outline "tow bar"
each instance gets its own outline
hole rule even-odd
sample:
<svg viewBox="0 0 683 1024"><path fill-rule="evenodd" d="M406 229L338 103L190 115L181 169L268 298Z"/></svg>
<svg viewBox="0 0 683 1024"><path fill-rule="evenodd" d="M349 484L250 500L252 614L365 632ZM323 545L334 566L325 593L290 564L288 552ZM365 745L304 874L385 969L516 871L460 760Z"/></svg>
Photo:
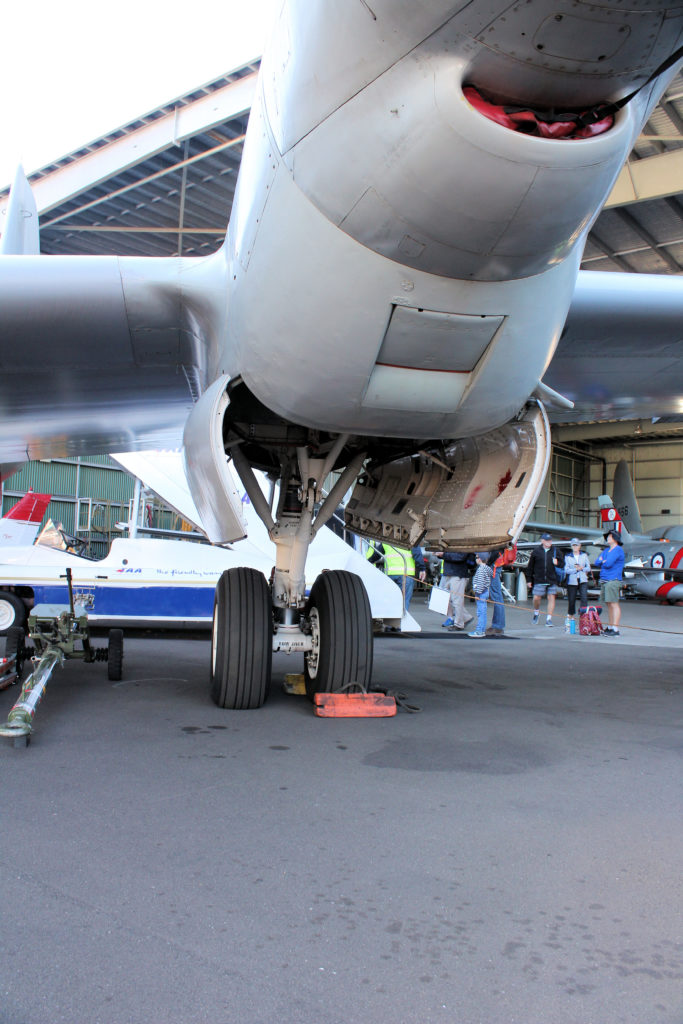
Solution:
<svg viewBox="0 0 683 1024"><path fill-rule="evenodd" d="M0 690L21 678L24 659L32 654L33 669L23 685L20 696L8 714L7 720L0 728L0 737L12 739L15 747L28 746L33 728L33 717L55 667L63 664L66 659L81 659L87 663L98 661L108 661L108 678L113 681L121 680L123 653L123 632L119 629L109 630L109 642L107 648L94 648L91 644L86 610L83 605L74 606L71 569L67 567L66 574L69 590L69 606L47 604L34 606L29 616L28 629L35 651L25 648L22 630L11 631L6 643L13 649L10 657L0 660Z"/></svg>

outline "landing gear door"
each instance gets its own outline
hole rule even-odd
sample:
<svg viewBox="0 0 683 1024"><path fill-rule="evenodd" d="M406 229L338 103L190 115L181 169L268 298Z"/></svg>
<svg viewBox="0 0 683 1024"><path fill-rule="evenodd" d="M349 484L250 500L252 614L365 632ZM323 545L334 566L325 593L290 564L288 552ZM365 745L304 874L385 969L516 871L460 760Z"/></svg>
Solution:
<svg viewBox="0 0 683 1024"><path fill-rule="evenodd" d="M431 459L424 456L400 460L366 474L356 486L345 510L346 526L367 538L396 542L405 546L420 543L432 548L470 551L491 549L517 539L537 499L548 469L550 454L550 430L545 410L539 402L529 405L517 419L493 431L445 446L443 458Z"/></svg>
<svg viewBox="0 0 683 1024"><path fill-rule="evenodd" d="M211 542L217 544L234 542L246 536L247 531L241 498L228 467L223 440L223 420L229 401L226 389L230 379L227 375L216 380L195 405L186 424L184 435L184 454L185 470L191 493L201 519L202 528Z"/></svg>
<svg viewBox="0 0 683 1024"><path fill-rule="evenodd" d="M539 495L548 470L551 448L549 423L543 406L539 403L527 408L523 417L499 429L465 441L466 456L456 468L451 479L443 482L427 514L425 544L436 544L455 549L484 550L518 539Z"/></svg>

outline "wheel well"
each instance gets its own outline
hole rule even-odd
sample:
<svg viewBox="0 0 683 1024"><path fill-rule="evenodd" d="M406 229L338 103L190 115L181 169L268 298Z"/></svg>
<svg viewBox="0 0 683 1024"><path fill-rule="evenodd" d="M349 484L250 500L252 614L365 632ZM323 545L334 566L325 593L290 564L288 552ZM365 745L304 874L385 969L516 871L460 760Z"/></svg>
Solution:
<svg viewBox="0 0 683 1024"><path fill-rule="evenodd" d="M312 429L289 421L272 412L254 395L240 377L231 381L228 390L230 401L223 423L223 438L228 455L231 447L239 441L242 452L254 468L279 476L284 456L294 455L297 447L307 445L312 456L328 451L338 435ZM371 464L378 465L412 454L420 448L442 448L442 442L410 439L352 436L340 452L333 469L342 470L361 451L367 452Z"/></svg>
<svg viewBox="0 0 683 1024"><path fill-rule="evenodd" d="M34 591L32 587L21 585L4 585L0 587L0 593L4 592L13 594L21 599L27 608L32 608L34 603Z"/></svg>

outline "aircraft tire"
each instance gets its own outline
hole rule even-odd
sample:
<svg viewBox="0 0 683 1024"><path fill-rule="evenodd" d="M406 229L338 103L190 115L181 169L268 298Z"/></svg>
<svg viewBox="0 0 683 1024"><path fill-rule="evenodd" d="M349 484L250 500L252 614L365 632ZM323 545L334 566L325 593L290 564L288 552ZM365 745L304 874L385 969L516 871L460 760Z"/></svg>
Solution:
<svg viewBox="0 0 683 1024"><path fill-rule="evenodd" d="M25 643L25 635L23 627L17 626L12 626L6 631L5 652L6 659L16 654L16 662L17 682L21 681L26 654Z"/></svg>
<svg viewBox="0 0 683 1024"><path fill-rule="evenodd" d="M123 655L123 631L120 629L110 629L108 635L108 654L107 663L108 679L111 681L120 681L122 677Z"/></svg>
<svg viewBox="0 0 683 1024"><path fill-rule="evenodd" d="M247 567L227 569L219 579L215 592L210 673L211 697L219 707L237 710L260 708L267 698L270 684L272 661L272 614L270 592L265 576L257 570Z"/></svg>
<svg viewBox="0 0 683 1024"><path fill-rule="evenodd" d="M0 591L0 636L6 636L11 628L16 627L23 627L26 619L26 610L23 601L16 595L7 591Z"/></svg>
<svg viewBox="0 0 683 1024"><path fill-rule="evenodd" d="M373 639L371 611L366 589L359 575L343 570L323 572L314 582L306 608L306 613L314 642L314 650L305 656L304 674L307 694L312 699L315 692L334 693L350 683L357 683L366 690L370 686L373 663Z"/></svg>

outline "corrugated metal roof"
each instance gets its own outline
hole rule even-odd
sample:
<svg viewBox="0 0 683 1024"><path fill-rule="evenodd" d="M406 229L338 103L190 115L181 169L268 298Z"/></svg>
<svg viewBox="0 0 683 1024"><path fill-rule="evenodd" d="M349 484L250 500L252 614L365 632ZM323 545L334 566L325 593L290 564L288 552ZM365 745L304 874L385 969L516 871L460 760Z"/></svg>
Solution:
<svg viewBox="0 0 683 1024"><path fill-rule="evenodd" d="M683 273L683 180L680 195L636 203L604 210L599 217L589 237L582 266L586 269L611 270L645 273ZM683 147L683 74L679 73L672 81L645 126L629 158L632 162L679 150Z"/></svg>
<svg viewBox="0 0 683 1024"><path fill-rule="evenodd" d="M91 187L86 187L78 194L41 217L41 252L48 254L100 254L166 256L177 255L206 255L220 247L227 227L242 151L242 141L248 118L248 113L192 136ZM250 63L106 135L30 176L32 184L137 131L257 71L258 64Z"/></svg>

